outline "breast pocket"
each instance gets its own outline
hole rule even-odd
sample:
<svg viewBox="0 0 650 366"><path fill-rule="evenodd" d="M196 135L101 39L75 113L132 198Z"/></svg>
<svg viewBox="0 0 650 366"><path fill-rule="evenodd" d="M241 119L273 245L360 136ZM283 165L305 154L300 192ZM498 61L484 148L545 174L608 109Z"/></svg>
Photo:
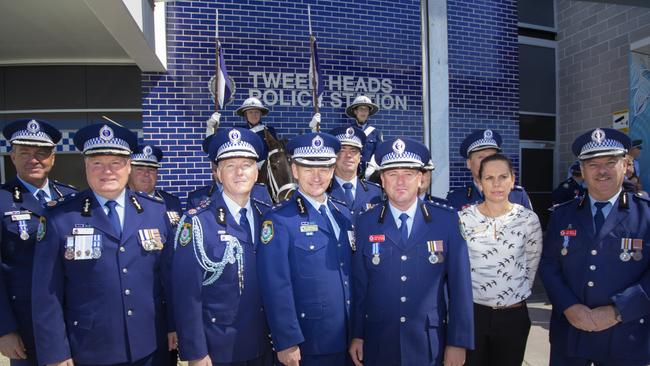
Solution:
<svg viewBox="0 0 650 366"><path fill-rule="evenodd" d="M295 259L297 263L298 273L301 277L309 278L316 277L326 262L327 238L311 237L306 237L295 242Z"/></svg>
<svg viewBox="0 0 650 366"><path fill-rule="evenodd" d="M381 271L386 271L389 267L389 263L393 253L393 249L392 245L383 242L381 243L374 243L377 245L373 245L373 243L369 243L365 245L362 251L364 258L364 262L367 269L372 272Z"/></svg>

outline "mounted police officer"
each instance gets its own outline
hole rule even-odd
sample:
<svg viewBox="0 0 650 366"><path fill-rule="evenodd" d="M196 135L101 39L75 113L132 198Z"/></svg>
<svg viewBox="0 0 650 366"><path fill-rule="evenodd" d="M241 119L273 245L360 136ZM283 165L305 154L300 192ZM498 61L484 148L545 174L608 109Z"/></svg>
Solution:
<svg viewBox="0 0 650 366"><path fill-rule="evenodd" d="M263 105L259 99L255 97L249 97L242 104L235 112L238 116L243 117L246 123L245 127L255 133L265 142L265 129L277 140L277 136L275 130L272 126L267 126L261 122L261 118L269 113L269 109ZM219 127L221 114L215 111L206 122L206 137L212 135Z"/></svg>
<svg viewBox="0 0 650 366"><path fill-rule="evenodd" d="M379 107L368 97L363 95L358 95L353 101L345 110L347 116L356 120L350 125L361 129L365 133L366 137L362 151L361 166L361 172L367 179L376 167L371 164L370 170L366 171L378 144L382 142L383 136L381 132L371 125L368 119L379 111Z"/></svg>
<svg viewBox="0 0 650 366"><path fill-rule="evenodd" d="M564 181L560 183L552 193L552 200L553 204L560 204L573 199L576 197L582 196L586 190L583 185L583 179L579 162L575 161L570 167L571 176Z"/></svg>
<svg viewBox="0 0 650 366"><path fill-rule="evenodd" d="M480 162L486 157L501 151L502 138L498 132L488 129L475 131L465 138L460 147L460 155L466 158L466 167L471 171L472 177L472 181L463 187L452 190L448 193L446 198L448 202L458 210L460 210L469 205L482 202L483 198L482 193L478 187ZM532 209L529 197L522 186L515 185L509 196L510 202L519 204L527 208Z"/></svg>
<svg viewBox="0 0 650 366"><path fill-rule="evenodd" d="M357 251L353 259L353 339L349 350L355 365L380 365L385 366L410 365L463 365L465 358L465 350L473 348L474 339L471 279L467 245L460 233L456 209L420 200L417 196L424 166L430 155L427 147L414 140L395 138L378 145L375 155L380 168L382 185L389 199L361 215L356 222ZM448 291L448 302L444 292Z"/></svg>
<svg viewBox="0 0 650 366"><path fill-rule="evenodd" d="M168 365L168 351L175 343L175 335L167 332L173 328L169 298L169 281L172 247L172 233L162 200L143 193L134 192L126 188L130 170L130 156L137 143L136 134L118 125L95 124L80 129L74 136L75 147L84 153L85 170L89 189L49 203L47 220L41 219L38 230L33 272L32 309L37 353L39 364L58 365L100 365L139 366Z"/></svg>
<svg viewBox="0 0 650 366"><path fill-rule="evenodd" d="M382 200L382 188L377 184L357 177L359 165L361 160L361 151L366 138L365 134L358 128L350 126L343 126L330 131L330 134L335 136L341 142L341 148L337 155L334 176L329 193L334 198L345 203L351 211L352 215L357 215L365 211Z"/></svg>
<svg viewBox="0 0 650 366"><path fill-rule="evenodd" d="M622 185L627 163L624 157L631 144L629 137L621 132L607 128L597 128L577 137L572 146L572 151L580 160L582 174L588 186L587 194L557 206L551 216L546 233L540 267L540 274L553 308L550 327L551 365L618 365L634 366L650 364L650 300L647 292L650 286L650 200L622 189Z"/></svg>
<svg viewBox="0 0 650 366"><path fill-rule="evenodd" d="M187 210L201 206L209 200L214 200L218 194L222 191L222 187L217 175L217 166L215 162L211 160L211 172L213 180L211 184L204 186L193 191L188 194L186 209ZM266 185L256 182L252 189L251 196L257 200L262 201L269 205L273 204L272 200ZM214 135L210 135L202 141L202 151L209 155L209 148ZM266 157L266 148L263 144L262 147L264 151L260 153Z"/></svg>
<svg viewBox="0 0 650 366"><path fill-rule="evenodd" d="M265 216L261 233L261 244L258 248L257 258L260 286L274 345L279 361L286 365L294 366L299 364L304 366L321 365L326 366L346 364L346 351L349 340L350 274L351 255L354 248L354 236L349 211L345 205L332 199L326 192L333 175L336 156L341 144L335 137L324 133L310 133L295 137L286 146L292 157L292 170L300 189L288 200L277 206Z"/></svg>
<svg viewBox="0 0 650 366"><path fill-rule="evenodd" d="M263 143L257 135L247 129L237 128L228 129L222 128L217 133L210 144L210 159L216 162L218 175L223 188L214 199L197 208L190 209L182 219L180 231L176 240L173 270L173 287L175 311L181 357L190 361L190 365L230 365L255 366L272 365L273 359L258 283L255 256L263 214L270 209L270 205L249 197L257 176L256 162L266 157L259 154Z"/></svg>
<svg viewBox="0 0 650 366"><path fill-rule="evenodd" d="M55 160L54 146L61 140L61 134L57 129L42 121L30 119L25 119L10 123L3 130L4 137L11 145L10 157L17 173L17 177L2 185L0 189L0 207L3 213L1 225L0 260L0 352L11 360L11 365L31 366L37 364L33 336L31 310L31 298L32 268L37 229L40 218L45 214L45 202L58 199L77 190L72 187L48 179L48 175L53 167Z"/></svg>
<svg viewBox="0 0 650 366"><path fill-rule="evenodd" d="M168 218L172 226L176 226L180 218L182 211L182 206L179 198L156 187L158 174L158 170L161 166L161 162L163 158L163 152L159 147L152 145L144 145L138 147L137 152L131 155L131 173L129 177L129 188L134 191L140 191L160 198L164 201Z"/></svg>

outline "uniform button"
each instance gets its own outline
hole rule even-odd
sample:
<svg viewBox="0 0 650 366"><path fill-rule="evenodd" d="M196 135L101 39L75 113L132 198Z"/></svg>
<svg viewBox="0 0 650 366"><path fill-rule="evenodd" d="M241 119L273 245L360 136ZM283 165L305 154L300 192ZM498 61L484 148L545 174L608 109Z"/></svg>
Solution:
<svg viewBox="0 0 650 366"><path fill-rule="evenodd" d="M407 256L406 255L402 255L401 258L402 261L406 261L407 260Z"/></svg>
<svg viewBox="0 0 650 366"><path fill-rule="evenodd" d="M595 271L596 270L596 266L594 265L590 265L589 268L591 271Z"/></svg>
<svg viewBox="0 0 650 366"><path fill-rule="evenodd" d="M641 318L640 320L639 318L639 323L641 324L645 324L643 323L645 322L643 318Z"/></svg>
<svg viewBox="0 0 650 366"><path fill-rule="evenodd" d="M128 294L129 296L131 292L130 289L126 289L124 292L124 294L128 296Z"/></svg>
<svg viewBox="0 0 650 366"><path fill-rule="evenodd" d="M132 310L128 310L127 313L128 316L132 316L133 315L133 311Z"/></svg>
<svg viewBox="0 0 650 366"><path fill-rule="evenodd" d="M593 249L592 251L591 249L591 255L595 256L596 254L597 256L597 250Z"/></svg>
<svg viewBox="0 0 650 366"><path fill-rule="evenodd" d="M344 281L344 285L347 286L348 285L348 281Z"/></svg>
<svg viewBox="0 0 650 366"><path fill-rule="evenodd" d="M348 300L346 301L347 305L350 305L351 301L350 303L350 300Z"/></svg>
<svg viewBox="0 0 650 366"><path fill-rule="evenodd" d="M404 296L400 298L400 300L402 303L406 302L406 296L405 298Z"/></svg>
<svg viewBox="0 0 650 366"><path fill-rule="evenodd" d="M343 261L342 263L341 261L340 266L343 267L344 265Z"/></svg>
<svg viewBox="0 0 650 366"><path fill-rule="evenodd" d="M341 247L341 244L337 244L337 247Z"/></svg>
<svg viewBox="0 0 650 366"><path fill-rule="evenodd" d="M310 245L309 248L310 250L314 250L315 248L315 246L314 245Z"/></svg>
<svg viewBox="0 0 650 366"><path fill-rule="evenodd" d="M214 323L216 322L216 318L211 318L211 322Z"/></svg>
<svg viewBox="0 0 650 366"><path fill-rule="evenodd" d="M305 313L301 313L300 316L301 318L305 318Z"/></svg>
<svg viewBox="0 0 650 366"><path fill-rule="evenodd" d="M73 324L75 326L79 325L78 324L78 321L74 321Z"/></svg>
<svg viewBox="0 0 650 366"><path fill-rule="evenodd" d="M125 252L125 248L122 246L120 246L119 251L121 252Z"/></svg>
<svg viewBox="0 0 650 366"><path fill-rule="evenodd" d="M594 287L594 282L592 281L590 281L586 284L590 287Z"/></svg>
<svg viewBox="0 0 650 366"><path fill-rule="evenodd" d="M122 271L123 274L127 274L128 273L128 269L127 268L123 268Z"/></svg>
<svg viewBox="0 0 650 366"><path fill-rule="evenodd" d="M407 276L401 276L401 281L404 282L407 280Z"/></svg>
<svg viewBox="0 0 650 366"><path fill-rule="evenodd" d="M401 323L405 323L406 321L406 317L402 316L401 318L400 316L400 321Z"/></svg>
<svg viewBox="0 0 650 366"><path fill-rule="evenodd" d="M12 300L16 300L16 296L14 295L12 295L11 298Z"/></svg>

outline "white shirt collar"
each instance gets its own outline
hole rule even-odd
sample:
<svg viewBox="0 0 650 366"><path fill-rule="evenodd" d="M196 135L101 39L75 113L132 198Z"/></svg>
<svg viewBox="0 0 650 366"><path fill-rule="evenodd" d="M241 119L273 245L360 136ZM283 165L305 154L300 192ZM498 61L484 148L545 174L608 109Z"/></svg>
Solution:
<svg viewBox="0 0 650 366"><path fill-rule="evenodd" d="M247 218L252 212L252 208L250 198L249 199L244 207L242 207L228 196L223 190L221 193L224 201L230 213L235 219L238 224L240 221L240 208L247 208Z"/></svg>
<svg viewBox="0 0 650 366"><path fill-rule="evenodd" d="M335 178L337 183L343 188L343 184L346 183L351 183L352 185L352 189L353 193L355 192L357 187L358 179L356 176L350 181L345 180L335 175L334 174L334 178Z"/></svg>
<svg viewBox="0 0 650 366"><path fill-rule="evenodd" d="M113 200L117 202L117 206L124 208L125 206L125 197L126 189L123 189L121 193L119 194L117 198L113 199ZM101 207L104 207L105 203L109 201L110 200L106 198L93 191L93 193L95 196Z"/></svg>

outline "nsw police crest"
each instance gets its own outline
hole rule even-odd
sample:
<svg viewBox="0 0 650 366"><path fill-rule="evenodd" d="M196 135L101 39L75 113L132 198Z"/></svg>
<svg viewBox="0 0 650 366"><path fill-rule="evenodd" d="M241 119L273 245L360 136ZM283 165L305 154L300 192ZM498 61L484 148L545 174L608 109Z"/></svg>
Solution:
<svg viewBox="0 0 650 366"><path fill-rule="evenodd" d="M45 217L41 216L39 220L39 223L37 231L37 241L41 242L44 238L46 233L46 221Z"/></svg>
<svg viewBox="0 0 650 366"><path fill-rule="evenodd" d="M262 226L261 233L261 240L263 244L265 244L269 243L271 239L272 239L274 234L274 230L272 221L268 220L264 221Z"/></svg>
<svg viewBox="0 0 650 366"><path fill-rule="evenodd" d="M191 231L192 227L193 226L189 223L184 223L182 226L179 237L179 239L181 246L186 246L191 241L192 235Z"/></svg>

